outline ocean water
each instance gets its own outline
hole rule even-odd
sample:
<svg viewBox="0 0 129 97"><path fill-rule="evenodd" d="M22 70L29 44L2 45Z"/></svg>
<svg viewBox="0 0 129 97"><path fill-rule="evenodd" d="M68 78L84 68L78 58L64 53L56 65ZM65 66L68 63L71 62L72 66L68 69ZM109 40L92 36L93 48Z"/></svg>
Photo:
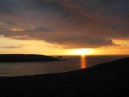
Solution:
<svg viewBox="0 0 129 97"><path fill-rule="evenodd" d="M6 63L0 63L0 77L7 76L27 76L32 75L45 74L58 73L71 71L76 70L87 68L103 63L119 59L127 57L129 57L129 56L64 56L64 59L66 60L61 61L45 62L22 62Z"/></svg>

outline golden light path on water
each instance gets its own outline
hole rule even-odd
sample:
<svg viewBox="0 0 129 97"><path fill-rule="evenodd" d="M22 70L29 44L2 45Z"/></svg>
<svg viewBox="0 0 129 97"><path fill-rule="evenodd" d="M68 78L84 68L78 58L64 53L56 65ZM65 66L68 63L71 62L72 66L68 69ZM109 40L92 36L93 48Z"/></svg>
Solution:
<svg viewBox="0 0 129 97"><path fill-rule="evenodd" d="M81 69L83 69L87 68L87 66L86 55L81 55L80 59L80 63Z"/></svg>

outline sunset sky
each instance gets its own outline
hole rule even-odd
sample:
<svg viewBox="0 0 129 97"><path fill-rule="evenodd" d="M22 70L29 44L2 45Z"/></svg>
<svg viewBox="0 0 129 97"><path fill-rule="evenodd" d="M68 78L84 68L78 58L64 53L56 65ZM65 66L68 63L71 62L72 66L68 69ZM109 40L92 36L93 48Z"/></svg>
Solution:
<svg viewBox="0 0 129 97"><path fill-rule="evenodd" d="M78 55L82 53L89 55L105 55L110 54L108 55L121 54L129 54L129 0L0 0L0 54L20 54L18 53L25 54L34 54L57 55Z"/></svg>

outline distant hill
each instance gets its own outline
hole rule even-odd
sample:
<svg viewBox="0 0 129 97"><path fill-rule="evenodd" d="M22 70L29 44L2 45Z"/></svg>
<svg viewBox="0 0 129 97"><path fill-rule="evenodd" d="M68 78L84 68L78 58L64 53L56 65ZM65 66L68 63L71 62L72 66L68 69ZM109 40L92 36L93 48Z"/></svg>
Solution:
<svg viewBox="0 0 129 97"><path fill-rule="evenodd" d="M33 62L46 61L56 61L60 59L54 57L42 55L28 54L0 54L0 62Z"/></svg>

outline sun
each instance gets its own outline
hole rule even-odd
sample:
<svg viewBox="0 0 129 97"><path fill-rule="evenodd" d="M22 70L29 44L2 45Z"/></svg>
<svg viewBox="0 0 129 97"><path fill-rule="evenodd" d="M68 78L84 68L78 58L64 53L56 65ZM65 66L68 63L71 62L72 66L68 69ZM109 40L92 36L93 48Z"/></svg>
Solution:
<svg viewBox="0 0 129 97"><path fill-rule="evenodd" d="M92 49L73 49L69 51L69 54L74 55L90 55L94 53L94 50Z"/></svg>
<svg viewBox="0 0 129 97"><path fill-rule="evenodd" d="M75 50L74 53L78 55L84 55L89 53L89 50L87 49L77 49L79 50Z"/></svg>

